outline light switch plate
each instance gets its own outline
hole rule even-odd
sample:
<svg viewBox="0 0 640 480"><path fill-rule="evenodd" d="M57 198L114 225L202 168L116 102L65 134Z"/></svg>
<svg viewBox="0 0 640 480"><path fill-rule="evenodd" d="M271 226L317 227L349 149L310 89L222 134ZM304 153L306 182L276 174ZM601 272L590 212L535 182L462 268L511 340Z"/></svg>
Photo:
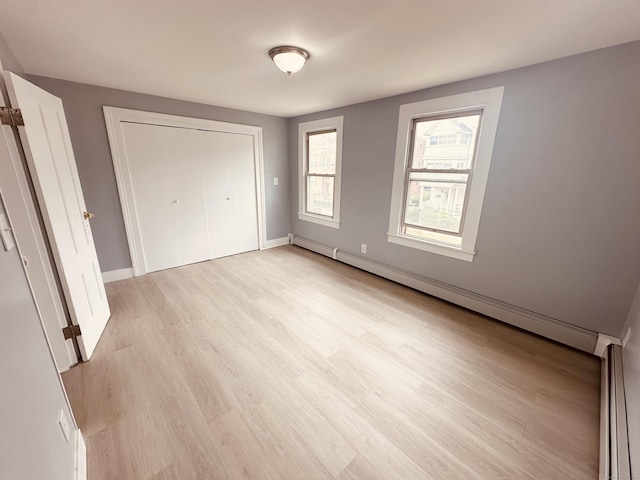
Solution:
<svg viewBox="0 0 640 480"><path fill-rule="evenodd" d="M64 412L61 408L59 411L58 420L58 422L61 428L66 441L69 442L70 438L70 427L68 421Z"/></svg>
<svg viewBox="0 0 640 480"><path fill-rule="evenodd" d="M0 213L0 237L5 250L7 252L11 250L15 247L15 242L13 236L12 230L7 217L5 213Z"/></svg>

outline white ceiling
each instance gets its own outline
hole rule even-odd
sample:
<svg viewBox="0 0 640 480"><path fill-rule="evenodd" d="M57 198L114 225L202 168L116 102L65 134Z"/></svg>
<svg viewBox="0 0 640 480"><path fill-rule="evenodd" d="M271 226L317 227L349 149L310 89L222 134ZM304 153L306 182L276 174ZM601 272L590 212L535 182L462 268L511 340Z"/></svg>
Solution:
<svg viewBox="0 0 640 480"><path fill-rule="evenodd" d="M27 73L288 117L407 92L640 39L640 0L394 0L323 0L226 0L2 0L0 7L0 30ZM312 57L302 71L289 77L275 68L267 54L270 47L288 43L308 49Z"/></svg>

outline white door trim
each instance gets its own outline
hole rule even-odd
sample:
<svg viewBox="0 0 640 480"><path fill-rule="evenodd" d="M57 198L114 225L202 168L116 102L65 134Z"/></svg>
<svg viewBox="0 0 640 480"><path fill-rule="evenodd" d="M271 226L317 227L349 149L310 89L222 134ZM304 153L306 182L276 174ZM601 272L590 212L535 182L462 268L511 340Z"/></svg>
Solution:
<svg viewBox="0 0 640 480"><path fill-rule="evenodd" d="M263 249L266 236L264 185L263 148L262 127L246 125L165 114L104 106L104 114L125 226L132 262L134 276L139 276L147 273L145 264L138 218L133 192L133 186L126 153L122 128L122 123L136 123L213 131L218 132L251 135L254 139L254 152L257 202L258 232L259 248Z"/></svg>
<svg viewBox="0 0 640 480"><path fill-rule="evenodd" d="M86 445L81 431L78 427L76 430L76 452L74 474L74 480L87 480L87 458Z"/></svg>

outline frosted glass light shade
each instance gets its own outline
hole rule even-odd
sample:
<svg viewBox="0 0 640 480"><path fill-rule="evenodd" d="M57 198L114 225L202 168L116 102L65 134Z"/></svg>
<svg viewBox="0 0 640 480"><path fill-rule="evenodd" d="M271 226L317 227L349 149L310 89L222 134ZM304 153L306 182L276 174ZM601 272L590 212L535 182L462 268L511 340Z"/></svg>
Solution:
<svg viewBox="0 0 640 480"><path fill-rule="evenodd" d="M269 51L269 55L280 70L288 74L294 73L300 70L304 65L310 56L308 52L298 47L286 46L274 47Z"/></svg>

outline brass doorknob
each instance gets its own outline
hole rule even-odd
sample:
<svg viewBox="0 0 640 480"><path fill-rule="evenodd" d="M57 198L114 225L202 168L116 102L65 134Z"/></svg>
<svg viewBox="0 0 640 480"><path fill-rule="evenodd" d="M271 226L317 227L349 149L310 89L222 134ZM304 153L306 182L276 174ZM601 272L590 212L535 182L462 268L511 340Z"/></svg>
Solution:
<svg viewBox="0 0 640 480"><path fill-rule="evenodd" d="M95 217L95 214L87 212L85 212L84 211L83 216L85 220L92 219Z"/></svg>

